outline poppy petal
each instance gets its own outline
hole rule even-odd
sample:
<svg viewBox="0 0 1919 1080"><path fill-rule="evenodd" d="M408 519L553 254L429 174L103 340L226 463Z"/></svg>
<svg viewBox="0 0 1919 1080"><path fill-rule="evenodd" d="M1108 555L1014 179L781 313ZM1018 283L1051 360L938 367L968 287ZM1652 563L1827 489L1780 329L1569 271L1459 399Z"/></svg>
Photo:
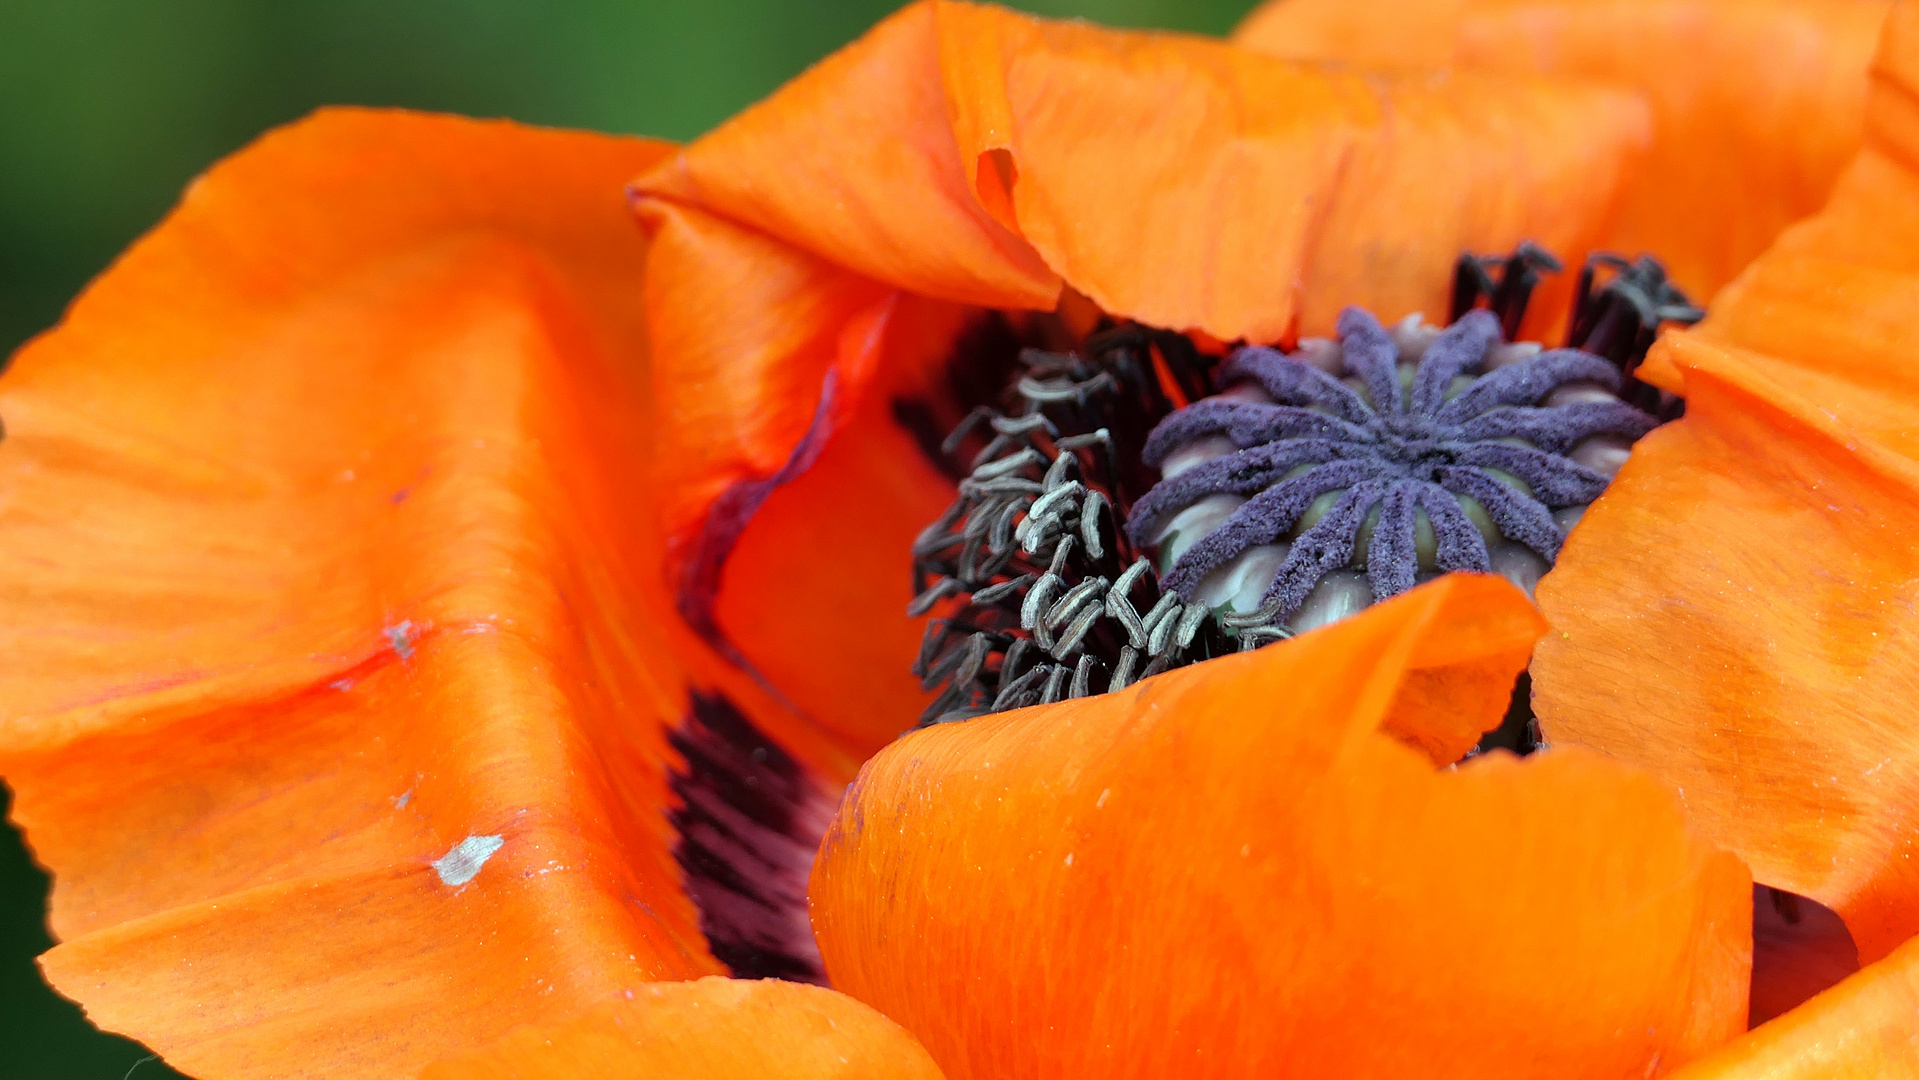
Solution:
<svg viewBox="0 0 1919 1080"><path fill-rule="evenodd" d="M709 506L742 477L772 477L786 467L824 407L824 422L843 421L846 401L822 402L825 379L833 372L843 397L863 389L869 366L840 371L842 331L855 316L884 301L890 290L796 248L701 210L643 201L639 215L653 238L644 293L654 355L673 358L653 368L656 412L665 424L655 471L662 491L676 492L679 502Z"/></svg>
<svg viewBox="0 0 1919 1080"><path fill-rule="evenodd" d="M625 985L718 973L673 859L667 731L688 708L668 601L652 580L661 542L634 464L644 459L646 357L640 300L645 241L620 195L623 180L669 151L663 144L400 113L331 110L267 137L195 182L179 208L77 301L63 326L26 347L0 384L0 592L7 663L0 675L0 763L32 846L54 875L47 977L105 1027L139 1036L195 1076L391 1076L529 1021L572 1012Z"/></svg>
<svg viewBox="0 0 1919 1080"><path fill-rule="evenodd" d="M1384 100L1380 127L1374 137L1358 143L1348 157L1304 274L1299 319L1301 333L1330 335L1343 308L1355 304L1384 315L1420 312L1437 325L1447 320L1453 268L1461 252L1507 252L1523 239L1575 260L1604 245L1623 189L1639 169L1651 128L1642 103L1625 94L1604 92L1589 85L1546 79L1495 78L1460 72L1370 76ZM1563 274L1541 285L1520 333L1531 339L1555 339L1571 302L1573 279Z"/></svg>
<svg viewBox="0 0 1919 1080"><path fill-rule="evenodd" d="M1643 168L1627 184L1615 226L1602 241L1607 248L1656 254L1694 298L1708 298L1758 255L1784 227L1819 208L1859 144L1868 62L1890 4L1881 0L1608 0L1367 0L1268 0L1234 31L1237 45L1276 56L1386 67L1419 67L1598 80L1641 90L1652 108L1657 134Z"/></svg>
<svg viewBox="0 0 1919 1080"><path fill-rule="evenodd" d="M1667 336L1649 373L1687 396L1687 416L1643 439L1613 486L1583 519L1538 595L1553 629L1535 657L1535 704L1549 740L1583 742L1653 772L1682 789L1703 830L1745 858L1759 881L1813 898L1841 913L1865 962L1877 959L1919 930L1919 836L1919 730L1909 713L1919 670L1919 554L1910 540L1919 530L1919 387L1912 375L1919 343L1911 313L1919 303L1919 138L1919 12L1902 5L1888 24L1865 150L1822 213L1793 229L1717 300L1697 330Z"/></svg>
<svg viewBox="0 0 1919 1080"><path fill-rule="evenodd" d="M806 715L857 761L892 739L922 709L924 695L909 670L917 635L903 612L912 595L905 561L915 533L951 500L951 488L892 414L896 400L924 398L959 322L961 308L900 294L726 219L692 208L651 201L640 210L654 238L645 290L654 353L675 359L654 369L654 491L674 493L663 512L681 511L681 535L668 581L680 613L709 643L749 668L773 693L772 709Z"/></svg>
<svg viewBox="0 0 1919 1080"><path fill-rule="evenodd" d="M1442 318L1458 252L1507 249L1528 237L1577 253L1597 241L1629 163L1646 137L1644 108L1629 94L1538 80L1422 76L1375 79L1271 60L1200 38L1112 31L966 4L914 4L636 182L636 209L655 236L648 272L660 454L657 466L680 606L722 651L731 649L791 706L870 751L910 720L925 697L907 675L919 634L906 615L905 543L950 500L950 487L888 410L895 401L938 394L959 333L984 309L1053 310L1068 284L1111 313L1228 340L1328 328L1346 303ZM785 611L778 594L820 599Z"/></svg>
<svg viewBox="0 0 1919 1080"><path fill-rule="evenodd" d="M1410 245L1425 270L1410 297L1397 280L1340 298L1397 313L1421 307L1444 290L1461 246L1504 248L1527 236L1577 251L1611 207L1622 162L1645 136L1643 113L1629 95L1538 80L1375 79L1271 60L1202 38L1112 31L1083 23L1041 20L995 8L935 0L913 5L638 182L641 197L702 206L870 278L930 297L991 307L1051 309L1062 278L1110 312L1171 328L1199 328L1222 340L1275 340L1290 330L1306 268L1351 258L1387 265L1397 245ZM1361 162L1366 182L1414 173L1435 192L1389 223L1377 218L1391 203L1369 200L1368 250L1357 250L1322 231L1353 153L1399 162L1397 169Z"/></svg>
<svg viewBox="0 0 1919 1080"><path fill-rule="evenodd" d="M1554 750L1523 761L1497 752L1445 770L1378 729L1419 663L1470 668L1504 658L1485 678L1503 692L1523 660L1509 631L1541 629L1522 595L1499 579L1453 575L1288 642L1167 673L1123 692L933 727L904 738L870 760L849 792L816 863L811 894L815 927L834 985L883 1011L917 1036L949 1076L1639 1075L1693 1056L1745 1026L1751 883L1740 863L1691 835L1671 791L1584 750ZM1473 693L1481 728L1498 722L1499 698Z"/></svg>
<svg viewBox="0 0 1919 1080"><path fill-rule="evenodd" d="M755 669L823 730L863 758L892 740L916 719L928 696L910 672L922 626L904 614L913 594L908 555L920 530L943 512L953 496L952 482L928 459L914 433L898 421L900 403L929 397L924 381L938 370L931 358L944 357L963 314L958 307L896 294L885 309L883 336L874 342L877 367L845 423L828 439L812 467L771 492L730 554L714 601L722 640L752 659Z"/></svg>
<svg viewBox="0 0 1919 1080"><path fill-rule="evenodd" d="M775 1076L797 1080L939 1080L940 1072L910 1033L856 1000L823 988L769 980L752 981L706 978L691 982L647 984L564 1022L519 1028L488 1047L437 1063L420 1074L420 1080L576 1080L583 1077L659 1080L730 1080Z"/></svg>
<svg viewBox="0 0 1919 1080"><path fill-rule="evenodd" d="M1844 1080L1919 1074L1919 1031L1913 1023L1919 1012L1919 940L1913 940L1792 1011L1733 1040L1685 1068L1668 1075L1668 1080Z"/></svg>
<svg viewBox="0 0 1919 1080"><path fill-rule="evenodd" d="M1166 35L1121 34L1080 23L1043 22L994 8L940 4L940 53L963 154L978 165L980 201L1003 212L1052 269L1104 309L1159 326L1200 329L1221 340L1277 341L1297 325L1324 333L1345 303L1441 318L1451 268L1460 251L1531 237L1578 251L1591 243L1616 194L1621 164L1642 133L1637 103L1579 87L1446 78L1374 79L1272 61L1216 42Z"/></svg>
<svg viewBox="0 0 1919 1080"><path fill-rule="evenodd" d="M1501 717L1508 706L1516 673L1524 670L1543 628L1538 613L1530 606L1498 602L1475 609L1448 610L1445 634L1431 633L1419 638L1406 664L1392 704L1380 726L1383 731L1425 752L1436 767L1457 763Z"/></svg>

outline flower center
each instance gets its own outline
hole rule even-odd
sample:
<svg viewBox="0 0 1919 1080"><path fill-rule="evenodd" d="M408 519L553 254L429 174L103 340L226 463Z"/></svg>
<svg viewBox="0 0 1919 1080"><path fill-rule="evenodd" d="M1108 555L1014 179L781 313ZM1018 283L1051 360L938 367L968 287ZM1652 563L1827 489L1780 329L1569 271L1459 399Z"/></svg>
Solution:
<svg viewBox="0 0 1919 1080"><path fill-rule="evenodd" d="M914 567L919 595L908 610L919 615L954 597L963 601L951 616L931 621L915 671L930 688L945 686L921 720L930 723L1120 688L1139 678L1233 648L1220 634L1202 635L1204 613L1162 590L1150 561L1134 546L1122 526L1131 507L1157 478L1142 453L1147 431L1186 401L1203 393L1217 359L1200 353L1181 335L1122 325L1092 335L1071 355L1024 349L1009 386L1010 409L976 408L946 442L946 452L956 452L970 438L985 438L953 503L914 543Z"/></svg>
<svg viewBox="0 0 1919 1080"><path fill-rule="evenodd" d="M1495 315L1473 310L1438 334L1410 318L1391 334L1368 312L1349 308L1338 321L1338 341L1306 341L1291 355L1259 347L1238 350L1219 373L1223 393L1171 414L1149 437L1143 455L1165 478L1134 506L1126 527L1136 546L1155 552L1166 585L1191 603L1280 622L1293 632L1317 626L1446 571L1500 572L1529 592L1556 555L1566 530L1623 463L1631 443L1657 422L1615 396L1623 376L1612 362L1584 351L1503 344Z"/></svg>
<svg viewBox="0 0 1919 1080"><path fill-rule="evenodd" d="M1462 257L1455 283L1455 321L1441 331L1411 317L1390 330L1360 308L1342 312L1335 339L1303 339L1290 353L1254 345L1211 358L1182 336L1132 325L1108 326L1066 353L1024 349L999 407L978 407L946 441L945 453L978 444L954 504L915 541L916 615L943 609L929 624L915 672L939 694L921 718L927 724L1117 689L1170 668L1270 642L1333 620L1452 569L1500 573L1529 592L1551 564L1567 531L1658 419L1626 399L1670 415L1676 403L1630 377L1660 322L1698 319L1654 261L1597 257L1583 273L1571 340L1598 351L1512 342L1540 273L1559 266L1528 244L1507 258Z"/></svg>

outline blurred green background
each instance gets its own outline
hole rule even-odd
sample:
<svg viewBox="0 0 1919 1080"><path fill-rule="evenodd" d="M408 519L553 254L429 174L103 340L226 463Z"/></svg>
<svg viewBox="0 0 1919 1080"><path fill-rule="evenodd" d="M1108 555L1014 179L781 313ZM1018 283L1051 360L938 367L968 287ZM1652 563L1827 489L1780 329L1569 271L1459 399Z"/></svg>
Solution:
<svg viewBox="0 0 1919 1080"><path fill-rule="evenodd" d="M191 177L265 130L328 103L394 105L680 139L692 138L856 35L897 5L881 0L557 0L0 0L0 355L57 321L64 304L134 238L156 222ZM100 1033L41 983L31 958L51 945L42 923L47 882L10 827L0 826L0 1075L12 1080L178 1077L136 1043ZM1110 24L1224 33L1252 4L1252 0L1033 0L1015 5L1053 16L1079 16Z"/></svg>

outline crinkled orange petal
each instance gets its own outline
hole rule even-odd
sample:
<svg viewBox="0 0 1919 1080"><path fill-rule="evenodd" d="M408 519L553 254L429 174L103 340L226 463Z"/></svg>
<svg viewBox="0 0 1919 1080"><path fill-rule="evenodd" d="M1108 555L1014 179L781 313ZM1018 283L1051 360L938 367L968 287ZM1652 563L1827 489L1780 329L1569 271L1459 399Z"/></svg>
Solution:
<svg viewBox="0 0 1919 1080"><path fill-rule="evenodd" d="M1344 307L1355 303L1392 318L1417 310L1437 324L1448 318L1453 266L1462 252L1505 253L1526 238L1575 261L1604 243L1625 185L1634 174L1651 130L1642 103L1625 94L1604 94L1590 86L1546 79L1496 78L1462 71L1371 76L1384 98L1379 131L1354 147L1346 162L1304 272L1299 317L1301 332L1327 335ZM1542 284L1521 333L1530 339L1557 338L1572 296L1573 276L1561 275Z"/></svg>
<svg viewBox="0 0 1919 1080"><path fill-rule="evenodd" d="M135 1035L202 1080L270 1076L395 1077L525 1022L565 1015L643 981L717 973L672 856L665 728L687 708L667 598L657 584L659 533L639 472L648 452L641 277L646 243L622 199L623 181L669 151L663 144L393 112L333 111L268 136L192 185L179 209L77 301L64 325L25 348L0 383L0 646L0 772L17 791L16 815L55 881L47 977L105 1027Z"/></svg>
<svg viewBox="0 0 1919 1080"><path fill-rule="evenodd" d="M1127 691L921 730L873 757L850 790L816 863L810 897L816 932L835 985L903 1024L951 1077L1642 1076L1684 1060L1744 1029L1751 901L1745 868L1688 832L1677 795L1651 779L1578 749L1556 749L1522 762L1500 751L1445 770L1379 729L1420 663L1468 668L1503 657L1484 677L1505 689L1522 661L1511 631L1541 629L1522 595L1498 579L1454 575L1289 642L1164 674ZM1498 700L1469 693L1478 713L1481 728L1498 722Z"/></svg>
<svg viewBox="0 0 1919 1080"><path fill-rule="evenodd" d="M787 702L863 759L913 725L929 696L910 672L924 624L904 613L914 594L908 560L917 533L942 513L953 498L952 480L937 469L899 417L901 402L924 402L946 394L945 387L925 384L939 369L926 358L944 356L965 313L955 306L896 293L868 320L849 323L849 336L863 339L870 327L877 368L811 467L773 490L729 554L714 602L719 639L740 651Z"/></svg>
<svg viewBox="0 0 1919 1080"><path fill-rule="evenodd" d="M636 210L655 235L647 282L661 451L656 466L674 547L671 575L680 608L723 650L734 650L797 711L873 748L911 720L924 697L905 675L919 635L906 615L906 537L937 515L951 490L895 416L894 404L943 386L955 334L979 308L1052 310L1066 283L1111 313L1229 340L1328 330L1342 305L1368 303L1383 314L1444 316L1453 263L1462 250L1506 250L1526 236L1581 253L1601 236L1627 165L1646 138L1644 109L1629 93L1477 76L1372 78L1276 61L1214 41L1040 20L999 9L931 1L914 4L636 182Z"/></svg>
<svg viewBox="0 0 1919 1080"><path fill-rule="evenodd" d="M1502 717L1509 704L1516 673L1525 669L1543 626L1533 606L1507 603L1502 600L1475 609L1461 604L1447 611L1446 629L1419 637L1404 666L1390 709L1380 723L1380 729L1425 752L1435 765L1444 766L1460 761Z"/></svg>
<svg viewBox="0 0 1919 1080"><path fill-rule="evenodd" d="M654 467L678 500L710 504L735 480L777 474L812 425L826 376L837 370L843 328L857 315L883 301L891 291L832 263L700 209L649 202L639 208L653 240L644 294L654 353L674 360L653 370L654 411L666 426L665 457ZM835 374L841 382L863 383L866 370Z"/></svg>
<svg viewBox="0 0 1919 1080"><path fill-rule="evenodd" d="M1603 238L1606 247L1656 254L1694 298L1707 299L1759 254L1784 227L1819 208L1859 143L1867 67L1888 0L1271 0L1237 28L1235 43L1273 56L1387 67L1419 67L1598 80L1641 90L1652 109L1656 134L1648 159L1627 184L1616 226Z"/></svg>
<svg viewBox="0 0 1919 1080"><path fill-rule="evenodd" d="M647 984L563 1022L520 1028L485 1048L435 1064L420 1074L420 1080L753 1080L774 1076L791 1080L939 1080L941 1074L924 1049L898 1025L854 999L823 988L771 980L755 981L706 978L691 982Z"/></svg>
<svg viewBox="0 0 1919 1080"><path fill-rule="evenodd" d="M1535 658L1535 701L1549 740L1586 742L1680 786L1703 829L1747 860L1757 879L1821 901L1844 916L1864 961L1876 960L1919 929L1919 725L1911 712L1919 684L1919 407L1919 18L1908 4L1891 19L1878 67L1867 146L1823 213L1791 230L1715 303L1705 324L1662 342L1652 372L1688 397L1687 416L1642 440L1616 482L1575 531L1538 597L1554 628Z"/></svg>
<svg viewBox="0 0 1919 1080"><path fill-rule="evenodd" d="M1275 61L1204 38L1113 31L1078 22L1048 22L990 7L930 0L913 5L638 182L641 197L703 207L878 281L936 298L986 306L1052 308L1061 278L1111 312L1168 327L1201 329L1220 339L1276 340L1292 326L1300 293L1317 289L1307 270L1347 272L1362 289L1342 301L1412 311L1445 291L1460 246L1507 247L1522 237L1588 242L1613 201L1622 160L1643 136L1644 117L1628 96L1541 81L1378 79ZM1378 156L1402 163L1391 197L1368 198L1367 251L1340 246L1326 230L1349 165L1376 174ZM1366 282L1346 259L1388 265L1387 252L1415 259L1428 274L1396 266L1389 282Z"/></svg>
<svg viewBox="0 0 1919 1080"><path fill-rule="evenodd" d="M913 721L924 697L908 671L914 648L903 609L912 596L905 561L914 534L951 499L951 488L891 414L896 397L924 397L917 387L931 367L912 327L930 318L938 351L948 345L953 317L731 221L688 207L648 202L641 210L654 238L644 295L654 351L677 359L654 369L654 425L662 448L647 465L668 506L705 506L706 518L680 537L666 581L680 615L713 645L747 664L772 693L768 709L807 716L861 759ZM888 612L885 629L870 633L849 610Z"/></svg>
<svg viewBox="0 0 1919 1080"><path fill-rule="evenodd" d="M940 3L935 22L961 156L974 163L978 199L1004 216L1061 277L1104 309L1160 326L1201 329L1219 339L1277 340L1297 324L1326 333L1345 304L1362 304L1396 316L1418 309L1442 319L1452 264L1461 251L1539 236L1583 250L1612 206L1623 158L1644 122L1633 102L1578 88L1472 79L1370 78L1270 60L1220 43L1168 35L1121 34L1080 23L1046 23L993 8Z"/></svg>
<svg viewBox="0 0 1919 1080"><path fill-rule="evenodd" d="M1794 1010L1730 1042L1670 1076L1667 1080L1860 1080L1919 1075L1919 942L1914 939Z"/></svg>

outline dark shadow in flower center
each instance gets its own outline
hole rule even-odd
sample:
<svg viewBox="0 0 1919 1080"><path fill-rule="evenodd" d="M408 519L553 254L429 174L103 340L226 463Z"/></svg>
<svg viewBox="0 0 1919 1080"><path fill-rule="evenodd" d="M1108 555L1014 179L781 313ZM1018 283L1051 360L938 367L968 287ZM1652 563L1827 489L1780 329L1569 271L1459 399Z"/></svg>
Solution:
<svg viewBox="0 0 1919 1080"><path fill-rule="evenodd" d="M1754 945L1749 1014L1749 1026L1756 1026L1782 1014L1857 971L1860 966L1856 944L1838 913L1810 898L1755 883L1753 922Z"/></svg>

